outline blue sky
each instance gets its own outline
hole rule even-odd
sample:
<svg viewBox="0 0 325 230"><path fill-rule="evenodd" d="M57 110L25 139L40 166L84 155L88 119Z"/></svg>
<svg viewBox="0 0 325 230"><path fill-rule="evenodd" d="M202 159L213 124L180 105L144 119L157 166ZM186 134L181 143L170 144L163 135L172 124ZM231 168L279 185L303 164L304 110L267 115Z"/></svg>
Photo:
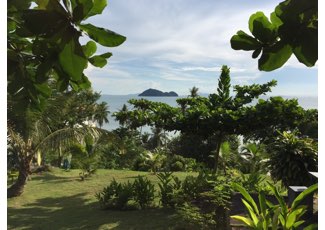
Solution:
<svg viewBox="0 0 325 230"><path fill-rule="evenodd" d="M95 25L110 29L127 37L127 41L120 46L109 49L102 47L98 49L99 53L110 51L114 54L109 60L109 64L103 68L97 68L90 65L86 72L92 83L93 88L103 94L128 94L139 93L148 88L154 88L164 91L174 91L181 95L188 94L189 88L196 86L201 93L211 93L216 90L217 80L222 65L228 65L231 69L232 84L241 84L264 83L273 79L278 80L278 86L274 88L272 94L279 95L304 96L317 96L317 77L318 67L308 68L298 62L293 55L285 66L278 70L270 72L262 72L257 69L257 59L251 59L251 52L231 50L230 39L239 29L248 32L248 22L249 16L257 11L262 11L268 16L280 1L264 1L248 0L244 1L232 0L206 0L202 1L186 0L110 0L103 14L90 18L89 21Z"/></svg>

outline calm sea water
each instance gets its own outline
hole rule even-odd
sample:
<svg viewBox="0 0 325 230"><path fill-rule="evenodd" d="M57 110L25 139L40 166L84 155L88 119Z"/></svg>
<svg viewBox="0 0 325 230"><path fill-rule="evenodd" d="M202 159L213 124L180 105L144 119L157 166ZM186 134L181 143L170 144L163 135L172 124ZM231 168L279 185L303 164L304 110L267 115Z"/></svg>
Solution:
<svg viewBox="0 0 325 230"><path fill-rule="evenodd" d="M177 106L176 100L177 98L181 98L183 96L177 97L139 97L136 95L102 95L99 101L104 101L108 103L109 107L110 114L109 119L109 123L104 124L103 128L108 130L112 130L117 128L119 127L119 123L113 119L115 118L111 116L112 114L113 113L118 111L122 108L123 104L126 104L130 109L131 107L127 102L128 100L133 98L137 99L144 98L151 101L160 102L166 103L172 106ZM283 96L283 98L289 99L294 98L298 98L298 101L301 106L306 109L317 109L318 107L318 98L316 97L291 97ZM151 130L148 126L142 130L147 132ZM264 99L266 98L265 96Z"/></svg>

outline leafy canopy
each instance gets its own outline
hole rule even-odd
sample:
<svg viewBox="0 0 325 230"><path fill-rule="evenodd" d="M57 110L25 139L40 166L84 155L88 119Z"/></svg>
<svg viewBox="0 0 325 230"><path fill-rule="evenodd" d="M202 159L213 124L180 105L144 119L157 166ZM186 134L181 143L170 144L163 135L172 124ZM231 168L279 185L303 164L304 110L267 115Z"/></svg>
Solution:
<svg viewBox="0 0 325 230"><path fill-rule="evenodd" d="M270 19L266 17L264 13L259 11L249 17L249 29L252 36L240 30L230 39L231 47L235 50L253 51L252 58L259 58L258 63L259 70L267 71L271 71L279 68L285 64L292 54L302 63L308 67L313 67L318 59L318 0L285 0L279 4L271 14Z"/></svg>
<svg viewBox="0 0 325 230"><path fill-rule="evenodd" d="M12 95L16 101L20 102L19 106L23 108L29 105L36 105L38 108L42 106L51 93L51 89L48 83L49 79L55 79L57 87L62 91L70 88L77 90L89 88L91 84L84 72L89 63L97 67L102 67L107 64L107 60L112 54L108 52L102 54L96 55L97 47L96 43L106 47L113 47L118 46L123 43L127 38L107 29L98 27L89 23L85 24L84 21L88 18L102 13L107 4L107 0L65 0L61 1L53 0L28 0L24 1L10 0L7 6L7 32L8 44L7 48L8 70L8 93ZM79 40L83 35L87 35L91 40L82 46Z"/></svg>

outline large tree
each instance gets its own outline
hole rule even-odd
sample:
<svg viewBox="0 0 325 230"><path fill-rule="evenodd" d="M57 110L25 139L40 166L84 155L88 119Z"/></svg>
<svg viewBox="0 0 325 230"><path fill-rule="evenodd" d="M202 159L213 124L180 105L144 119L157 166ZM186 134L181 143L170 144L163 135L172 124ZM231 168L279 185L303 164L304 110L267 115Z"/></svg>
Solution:
<svg viewBox="0 0 325 230"><path fill-rule="evenodd" d="M134 110L116 114L117 117L128 117L128 123L135 128L142 121L149 125L163 128L164 130L171 131L179 130L183 133L200 135L204 139L214 136L216 140L216 148L214 152L215 163L214 170L217 171L221 144L231 135L247 135L251 138L259 139L267 137L274 134L278 130L288 130L295 128L303 116L303 110L298 104L296 100L285 100L280 97L276 97L265 100L259 100L255 105L252 103L262 95L270 91L272 87L276 85L276 81L272 81L261 85L255 84L247 86L241 86L237 85L233 87L234 91L231 95L230 70L227 66L223 66L221 72L216 93L210 94L207 98L199 96L176 99L180 107L175 108L162 103L146 101L147 107L145 115L135 107ZM139 101L131 99L130 103L136 105Z"/></svg>
<svg viewBox="0 0 325 230"><path fill-rule="evenodd" d="M38 150L50 143L54 144L59 137L64 137L63 133L71 137L85 129L77 129L71 125L70 128L60 127L60 122L53 132L54 119L49 127L49 122L42 118L51 118L45 116L44 109L50 103L49 99L52 93L52 88L61 91L80 90L90 88L90 83L84 72L89 63L97 67L106 66L107 60L112 54L108 52L96 55L97 43L106 47L114 47L123 43L126 38L107 29L98 27L84 22L87 18L102 13L107 4L106 0L85 0L81 1L67 0L60 1L54 0L27 0L23 1L9 0L7 6L7 49L8 71L7 75L8 115L8 136L9 144L17 153L20 166L18 180L8 191L8 196L15 196L21 193L30 169L31 160ZM85 44L81 44L80 38L86 34L89 41ZM60 141L62 147L64 142Z"/></svg>

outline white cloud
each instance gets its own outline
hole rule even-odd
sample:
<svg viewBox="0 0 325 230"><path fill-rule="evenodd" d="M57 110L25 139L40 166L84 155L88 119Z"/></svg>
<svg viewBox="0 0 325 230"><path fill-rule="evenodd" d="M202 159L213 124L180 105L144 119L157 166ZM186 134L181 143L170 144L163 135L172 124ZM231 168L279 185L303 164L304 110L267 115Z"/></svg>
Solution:
<svg viewBox="0 0 325 230"><path fill-rule="evenodd" d="M197 85L206 90L211 89L212 82L216 82L216 78L219 74L222 65L228 65L231 70L231 75L238 84L252 83L260 77L257 67L257 59L251 59L251 52L233 50L230 46L230 39L239 29L248 32L248 20L251 14L261 10L268 15L280 1L277 0L265 2L250 0L244 3L239 3L235 0L223 1L208 0L199 2L192 0L166 0L162 1L140 0L135 1L127 0L122 1L116 0L111 0L107 11L102 15L90 20L93 24L110 29L127 37L126 42L120 46L109 50L114 54L109 60L108 68L97 70L88 70L97 76L103 76L114 84L119 84L120 79L128 80L127 84L133 84L133 88L127 86L113 89L104 83L100 84L93 83L94 87L100 87L105 93L119 90L120 93L137 90L134 87L145 89L148 85L158 87L174 87L187 92L189 84ZM294 69L303 65L291 60L285 65ZM98 53L107 52L107 48L99 47ZM94 81L103 81L98 79Z"/></svg>

